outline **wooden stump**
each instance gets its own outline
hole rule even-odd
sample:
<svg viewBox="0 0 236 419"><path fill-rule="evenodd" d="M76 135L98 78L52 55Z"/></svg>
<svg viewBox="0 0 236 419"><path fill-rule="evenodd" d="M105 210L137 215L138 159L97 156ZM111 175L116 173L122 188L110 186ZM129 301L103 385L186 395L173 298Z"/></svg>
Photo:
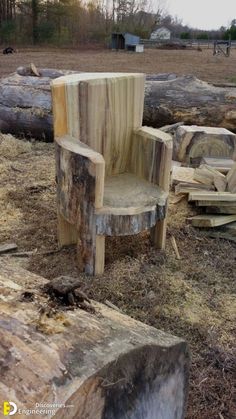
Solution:
<svg viewBox="0 0 236 419"><path fill-rule="evenodd" d="M174 140L173 160L175 160L192 164L196 163L198 165L203 157L231 158L236 161L236 134L235 134L224 128L208 127L192 125L193 126L181 126L177 128Z"/></svg>
<svg viewBox="0 0 236 419"><path fill-rule="evenodd" d="M185 410L188 376L188 351L184 341L148 326L103 305L93 302L96 312L92 314L82 309L61 307L51 303L48 295L44 294L41 288L47 284L48 280L6 263L1 263L0 270L0 362L1 367L0 384L0 404L7 400L16 404L18 409L18 417L23 417L33 411L41 411L41 417L89 419L133 419L142 418L183 419Z"/></svg>

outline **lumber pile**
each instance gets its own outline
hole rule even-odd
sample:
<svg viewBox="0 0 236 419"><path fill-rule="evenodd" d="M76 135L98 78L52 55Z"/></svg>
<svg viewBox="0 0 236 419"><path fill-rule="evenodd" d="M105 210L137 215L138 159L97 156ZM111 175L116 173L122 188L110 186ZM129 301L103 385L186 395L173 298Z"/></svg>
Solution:
<svg viewBox="0 0 236 419"><path fill-rule="evenodd" d="M188 219L194 227L202 227L209 228L221 226L231 223L236 222L236 163L223 159L212 159L204 158L202 163L198 168L180 167L177 165L173 165L171 182L176 194L187 194L189 203L195 204L199 214ZM219 168L223 169L223 173Z"/></svg>

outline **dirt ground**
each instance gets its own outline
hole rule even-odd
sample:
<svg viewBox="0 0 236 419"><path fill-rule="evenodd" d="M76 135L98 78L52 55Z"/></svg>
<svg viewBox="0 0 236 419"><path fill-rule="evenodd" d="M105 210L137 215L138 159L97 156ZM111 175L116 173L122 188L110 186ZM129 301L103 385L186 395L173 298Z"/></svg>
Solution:
<svg viewBox="0 0 236 419"><path fill-rule="evenodd" d="M113 52L109 50L91 50L45 49L41 48L35 49L23 49L19 48L18 54L2 55L0 62L0 77L15 71L18 66L22 65L26 65L32 62L39 67L48 67L62 69L68 69L82 71L125 71L130 72L163 73L192 74L205 81L220 82L232 82L236 83L236 49L231 49L231 56L227 58L223 56L213 56L212 49L205 48L201 51L193 50L166 50L146 49L143 54L122 52Z"/></svg>
<svg viewBox="0 0 236 419"><path fill-rule="evenodd" d="M193 228L186 223L186 216L194 212L184 200L176 204L171 195L167 244L166 252L158 252L150 246L148 232L135 237L108 239L106 245L106 266L104 275L93 278L77 273L76 262L76 249L72 247L57 251L54 155L52 144L16 140L10 136L0 136L0 242L17 242L19 252L30 252L23 257L2 256L1 261L7 258L29 270L50 279L60 275L66 274L80 278L84 291L91 297L102 302L108 300L133 317L161 329L182 337L188 341L192 356L189 397L187 419L231 419L236 417L236 411L234 401L234 388L236 372L235 334L236 306L235 290L236 264L235 244L225 240L206 238L202 231ZM171 234L175 236L182 260L177 260L170 241Z"/></svg>

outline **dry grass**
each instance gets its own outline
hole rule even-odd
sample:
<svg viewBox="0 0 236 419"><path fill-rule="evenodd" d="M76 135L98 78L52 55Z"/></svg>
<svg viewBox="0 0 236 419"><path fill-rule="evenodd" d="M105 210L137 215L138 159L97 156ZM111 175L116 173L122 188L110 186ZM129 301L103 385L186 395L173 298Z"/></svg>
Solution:
<svg viewBox="0 0 236 419"><path fill-rule="evenodd" d="M202 232L194 229L186 224L185 217L191 210L185 200L170 206L166 253L158 252L151 247L147 233L134 237L108 239L107 244L105 274L99 277L91 278L78 274L76 266L76 251L74 247L62 250L55 254L43 255L41 253L57 248L56 227L56 217L53 144L23 143L14 139L14 148L19 150L23 147L24 153L19 152L17 157L14 153L0 158L1 176L1 216L0 242L13 241L17 243L20 251L37 251L34 255L21 259L9 256L13 263L19 263L26 268L48 278L64 275L79 276L85 290L91 297L100 301L107 299L118 306L126 313L153 326L183 337L189 342L192 354L188 419L213 419L217 418L232 419L235 415L235 407L233 403L233 391L236 357L233 349L235 341L236 300L234 296L236 271L235 260L235 245L228 241L205 238ZM170 234L175 236L182 259L177 261L170 241Z"/></svg>
<svg viewBox="0 0 236 419"><path fill-rule="evenodd" d="M236 49L232 49L231 57L227 58L223 56L213 56L212 49L203 49L202 52L195 50L154 50L146 49L143 54L138 54L122 52L112 52L109 50L90 50L86 51L82 50L54 49L42 49L44 48L32 49L19 49L18 54L2 55L0 62L0 76L5 76L14 71L19 65L27 65L32 62L39 67L48 67L62 69L68 69L82 71L118 71L156 73L163 73L192 74L205 81L224 82L233 82L236 78Z"/></svg>
<svg viewBox="0 0 236 419"><path fill-rule="evenodd" d="M8 134L9 135L2 135L0 132L0 153L1 157L9 159L13 159L21 155L31 151L32 147L30 142L26 141L20 141L16 139L12 135Z"/></svg>

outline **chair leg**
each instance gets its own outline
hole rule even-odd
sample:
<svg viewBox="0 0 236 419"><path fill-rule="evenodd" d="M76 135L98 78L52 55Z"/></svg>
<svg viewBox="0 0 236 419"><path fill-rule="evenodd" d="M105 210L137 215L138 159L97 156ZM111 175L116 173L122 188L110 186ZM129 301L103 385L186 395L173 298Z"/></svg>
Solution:
<svg viewBox="0 0 236 419"><path fill-rule="evenodd" d="M163 250L165 249L166 237L167 222L165 218L164 220L158 221L155 226L151 229L151 240L154 246L158 249Z"/></svg>
<svg viewBox="0 0 236 419"><path fill-rule="evenodd" d="M68 222L59 212L58 215L58 236L59 246L62 247L68 245L76 244L78 235L77 232L76 227Z"/></svg>
<svg viewBox="0 0 236 419"><path fill-rule="evenodd" d="M95 235L96 236L86 235L78 238L77 249L78 266L80 271L86 273L90 275L96 275L104 273L105 245L105 236L101 236Z"/></svg>
<svg viewBox="0 0 236 419"><path fill-rule="evenodd" d="M96 246L95 265L95 274L100 275L98 274L103 274L104 270L105 260L105 236L101 236L97 235L96 238Z"/></svg>

